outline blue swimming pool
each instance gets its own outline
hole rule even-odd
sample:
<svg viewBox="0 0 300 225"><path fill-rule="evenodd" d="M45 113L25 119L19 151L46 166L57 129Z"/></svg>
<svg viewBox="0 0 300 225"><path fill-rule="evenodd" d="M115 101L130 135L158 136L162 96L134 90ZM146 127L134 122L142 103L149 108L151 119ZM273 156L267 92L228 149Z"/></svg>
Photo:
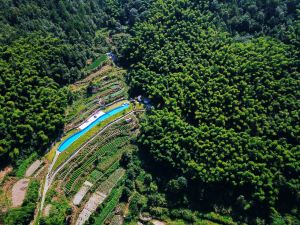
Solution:
<svg viewBox="0 0 300 225"><path fill-rule="evenodd" d="M84 134L97 125L101 122L118 113L128 108L129 107L129 103L126 103L121 106L117 107L101 116L96 120L88 126L82 130L74 134L67 139L58 147L58 151L61 152L62 152L65 150L73 143L77 140Z"/></svg>

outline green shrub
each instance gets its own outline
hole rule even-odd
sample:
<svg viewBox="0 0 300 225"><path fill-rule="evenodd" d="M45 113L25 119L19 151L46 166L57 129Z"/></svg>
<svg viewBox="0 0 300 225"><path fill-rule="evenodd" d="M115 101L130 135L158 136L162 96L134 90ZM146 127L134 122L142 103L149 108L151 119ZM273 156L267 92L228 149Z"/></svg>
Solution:
<svg viewBox="0 0 300 225"><path fill-rule="evenodd" d="M19 165L15 173L16 176L19 177L24 177L26 171L30 164L37 159L38 155L38 154L34 152L34 153L31 154L27 159L23 160L19 160L17 163L18 165L19 163Z"/></svg>
<svg viewBox="0 0 300 225"><path fill-rule="evenodd" d="M23 205L25 206L31 203L36 203L37 199L38 201L39 190L40 184L38 180L32 180L29 184L28 188Z"/></svg>
<svg viewBox="0 0 300 225"><path fill-rule="evenodd" d="M197 220L197 216L190 210L186 209L175 209L171 211L171 217L174 218L179 219L183 219L188 222L192 222L191 223L196 221Z"/></svg>
<svg viewBox="0 0 300 225"><path fill-rule="evenodd" d="M72 208L69 205L67 200L65 199L60 199L59 201L53 202L52 201L52 205L49 216L46 218L42 218L41 223L39 224L50 225L66 224L66 219L68 215L72 212Z"/></svg>
<svg viewBox="0 0 300 225"><path fill-rule="evenodd" d="M95 216L94 217L95 221L94 224L96 225L100 224L104 224L105 221L108 216L113 210L116 206L121 196L122 192L122 187L121 187L117 189L113 189L108 200L106 202L102 207L102 210L101 210L99 215Z"/></svg>
<svg viewBox="0 0 300 225"><path fill-rule="evenodd" d="M34 215L35 205L34 203L32 203L20 208L12 209L8 212L4 220L4 224L9 225L26 225L30 224L31 220L32 220Z"/></svg>
<svg viewBox="0 0 300 225"><path fill-rule="evenodd" d="M8 225L27 225L31 222L33 218L37 200L38 200L38 194L40 183L36 180L34 180L29 183L29 185L25 198L21 208L11 209L7 214L4 219L5 224Z"/></svg>
<svg viewBox="0 0 300 225"><path fill-rule="evenodd" d="M160 218L164 216L167 216L169 212L168 208L160 207L150 207L150 212L151 216L154 216Z"/></svg>

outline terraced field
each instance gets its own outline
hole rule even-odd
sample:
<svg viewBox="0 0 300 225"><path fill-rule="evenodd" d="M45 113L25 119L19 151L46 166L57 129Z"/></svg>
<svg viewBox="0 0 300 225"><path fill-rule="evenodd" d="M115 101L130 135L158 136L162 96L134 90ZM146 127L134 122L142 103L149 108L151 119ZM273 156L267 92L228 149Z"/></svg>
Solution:
<svg viewBox="0 0 300 225"><path fill-rule="evenodd" d="M104 208L102 214L93 216L97 219L97 224L102 224L109 216L112 221L114 215L112 213L119 201L123 188L123 177L125 173L125 169L120 165L120 161L124 153L133 151L136 147L132 144L132 140L138 133L139 127L136 115L139 111L135 113L132 105L127 111L117 114L107 121L102 121L103 125L96 126L90 131L80 137L78 147L71 152L72 145L68 147L65 151L60 153L54 158L52 171L49 176L55 174L49 191L46 196L45 205L60 205L56 200L67 202L69 206L72 206L71 215L71 224L84 224L95 212L99 205L104 204ZM84 79L70 86L70 90L72 98L72 104L68 106L66 113L66 121L68 122L65 128L65 133L68 137L78 128L80 124L100 110L105 112L110 110L123 104L127 98L127 89L123 76L125 71L106 65L105 69L97 71ZM56 150L62 141L55 145L54 150ZM113 220L118 221L118 217ZM61 140L65 140L64 136Z"/></svg>
<svg viewBox="0 0 300 225"><path fill-rule="evenodd" d="M107 65L107 69L100 73L96 72L97 76L93 74L90 75L91 79L87 79L87 81L83 82L77 82L79 83L71 86L73 102L66 110L66 121L65 132L66 132L76 127L82 123L86 119L95 112L100 109L104 109L105 111L105 106L112 104L112 103L127 99L127 89L123 77L124 71ZM89 85L93 86L90 94L87 90Z"/></svg>
<svg viewBox="0 0 300 225"><path fill-rule="evenodd" d="M67 195L73 191L77 191L78 186L85 181L88 177L90 173L94 174L98 173L99 175L103 173L109 169L115 162L119 160L123 152L129 148L130 148L130 138L131 130L137 129L136 122L132 121L131 123L127 124L125 120L124 120L119 123L115 124L112 128L107 130L104 134L98 136L81 151L68 165L68 167L65 167L58 176L58 179L62 179L65 184L65 191ZM99 178L102 176L96 176Z"/></svg>
<svg viewBox="0 0 300 225"><path fill-rule="evenodd" d="M78 210L72 217L75 219L80 216L86 219L91 215L102 202L100 200L104 200L109 196L111 191L116 188L120 180L124 174L124 169L121 168L119 162L124 152L133 150L133 145L129 142L137 134L138 126L137 120L134 115L130 115L112 126L103 133L97 137L81 150L79 154L71 160L65 168L63 168L57 176L57 180L60 181L61 188L70 201L76 196L82 200L77 204ZM85 205L93 201L95 205L92 208ZM87 191L85 188L87 182L91 184ZM99 200L99 193L101 193L102 198ZM115 206L110 205L110 208Z"/></svg>

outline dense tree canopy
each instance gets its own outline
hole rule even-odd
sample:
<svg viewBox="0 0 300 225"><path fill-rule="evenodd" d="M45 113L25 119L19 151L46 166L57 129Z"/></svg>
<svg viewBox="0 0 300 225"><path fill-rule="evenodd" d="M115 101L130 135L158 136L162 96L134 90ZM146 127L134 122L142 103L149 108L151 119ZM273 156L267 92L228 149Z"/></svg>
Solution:
<svg viewBox="0 0 300 225"><path fill-rule="evenodd" d="M228 0L226 1L214 0L209 2L208 8L214 15L214 20L216 23L220 23L230 31L235 34L249 34L254 35L267 34L278 38L284 41L288 41L291 35L297 31L299 32L299 26L296 21L297 15L300 6L299 1L295 0L248 0L238 1Z"/></svg>
<svg viewBox="0 0 300 225"><path fill-rule="evenodd" d="M150 97L157 108L143 124L141 140L141 146L156 163L154 169L164 168L166 179L177 179L180 175L189 179L189 189L194 201L204 200L213 204L218 200L227 198L226 203L246 214L265 216L270 215L272 209L289 212L293 209L297 211L299 204L300 151L299 147L300 127L299 121L300 97L299 89L300 83L298 48L293 44L299 41L294 37L285 43L271 37L234 37L221 26L216 25L215 16L210 8L212 3L206 4L204 0L199 3L185 0L177 1L157 1L153 7L149 19L135 27L133 37L125 51L130 67L129 80L133 93L141 93ZM264 25L270 28L267 34L285 23L269 26L269 22ZM226 1L230 9L235 8L227 2L241 2L239 1ZM242 36L244 30L235 29ZM265 3L258 7L268 8ZM293 1L283 1L288 5ZM245 8L243 2L240 7Z"/></svg>
<svg viewBox="0 0 300 225"><path fill-rule="evenodd" d="M62 62L65 48L57 39L48 36L42 37L36 35L32 35L28 38L21 39L8 46L2 46L0 52L0 87L1 96L0 99L0 134L1 144L0 142L1 155L8 154L11 158L15 158L26 155L33 151L45 150L50 141L56 138L59 132L63 127L63 108L66 104L65 96L63 90L58 90L58 85L53 81L63 75L64 71L59 69L57 71L57 65Z"/></svg>
<svg viewBox="0 0 300 225"><path fill-rule="evenodd" d="M59 81L60 84L70 83L82 77L80 69L85 66L86 60L90 58L94 58L96 53L94 47L101 48L98 42L104 42L107 37L95 37L95 33L100 29L107 28L112 36L126 33L128 29L136 22L144 19L147 14L147 8L151 1L139 0L132 1L104 0L78 1L80 0L63 1L61 0L56 1L52 0L0 0L0 30L5 31L0 33L0 43L8 44L21 36L26 36L28 33L35 32L50 34L64 42L65 44L69 44L65 52L65 57L64 62L61 66L64 71L63 75Z"/></svg>

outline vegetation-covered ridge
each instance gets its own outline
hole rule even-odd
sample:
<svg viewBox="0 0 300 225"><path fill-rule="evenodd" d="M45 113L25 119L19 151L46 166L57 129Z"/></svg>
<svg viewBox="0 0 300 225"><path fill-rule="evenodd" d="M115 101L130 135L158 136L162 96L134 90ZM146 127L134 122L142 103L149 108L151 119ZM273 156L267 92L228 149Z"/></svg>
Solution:
<svg viewBox="0 0 300 225"><path fill-rule="evenodd" d="M211 211L215 206L224 207L226 213L249 223L257 222L259 217L269 222L270 215L275 215L277 211L284 214L289 213L295 216L299 215L300 154L299 143L300 132L299 115L300 108L299 93L300 78L299 69L299 48L295 45L299 40L299 36L291 34L289 41L282 42L273 35L277 28L291 20L291 28L297 33L296 11L272 27L267 21L265 25L273 36L247 37L241 35L252 31L236 29L234 33L240 34L242 38L232 37L233 26L219 26L213 19L213 11L206 1L197 2L184 0L178 1L155 1L148 20L137 25L133 31L133 36L125 52L124 60L130 64L129 81L134 94L143 93L151 98L157 109L152 112L142 124L142 133L140 139L140 147L149 160L147 168L158 176L157 181L169 201L168 207L180 207L203 208ZM187 187L176 191L167 188L174 186L180 177L187 179ZM247 1L262 10L272 6L256 1ZM233 10L237 5L226 0L227 7ZM167 207L158 203L156 207ZM287 5L293 2L282 1ZM244 8L241 2L238 7Z"/></svg>
<svg viewBox="0 0 300 225"><path fill-rule="evenodd" d="M143 20L146 15L148 1L114 1L102 0L83 1L73 0L69 1L19 0L0 0L0 62L1 66L0 73L0 160L15 164L16 160L28 156L35 151L39 153L45 152L52 142L60 135L64 122L63 113L70 96L62 87L79 79L100 65L104 59L99 57L115 48L129 37L128 30L136 21ZM91 66L83 69L92 58L95 62Z"/></svg>

